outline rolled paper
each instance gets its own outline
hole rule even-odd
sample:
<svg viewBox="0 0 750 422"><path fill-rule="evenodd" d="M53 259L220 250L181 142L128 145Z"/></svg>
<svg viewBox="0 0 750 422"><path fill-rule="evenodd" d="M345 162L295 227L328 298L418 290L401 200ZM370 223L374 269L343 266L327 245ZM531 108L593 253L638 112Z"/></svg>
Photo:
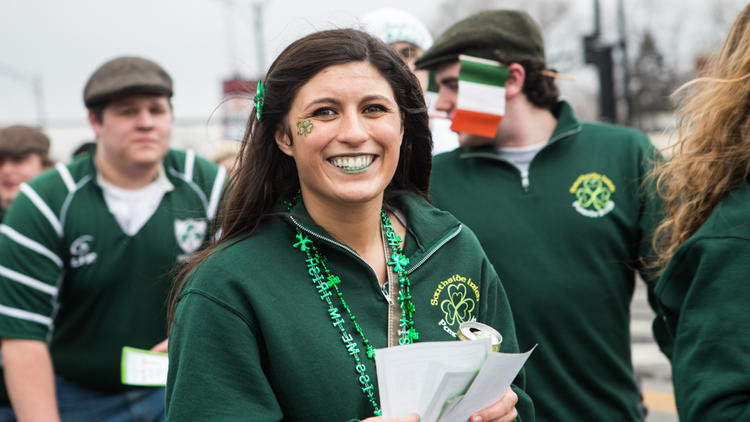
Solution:
<svg viewBox="0 0 750 422"><path fill-rule="evenodd" d="M486 337L491 339L491 345L492 351L499 352L502 342L502 335L497 331L491 327L485 324L473 321L460 323L457 334L458 338L463 341L468 341Z"/></svg>

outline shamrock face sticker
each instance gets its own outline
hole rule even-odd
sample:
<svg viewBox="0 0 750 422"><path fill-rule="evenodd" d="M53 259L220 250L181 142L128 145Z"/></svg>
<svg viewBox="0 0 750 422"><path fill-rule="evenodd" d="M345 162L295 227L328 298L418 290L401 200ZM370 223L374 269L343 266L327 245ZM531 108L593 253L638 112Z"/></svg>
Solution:
<svg viewBox="0 0 750 422"><path fill-rule="evenodd" d="M302 136L306 136L311 133L313 127L313 123L310 119L302 121L297 121L296 125L298 129L297 134L297 135Z"/></svg>

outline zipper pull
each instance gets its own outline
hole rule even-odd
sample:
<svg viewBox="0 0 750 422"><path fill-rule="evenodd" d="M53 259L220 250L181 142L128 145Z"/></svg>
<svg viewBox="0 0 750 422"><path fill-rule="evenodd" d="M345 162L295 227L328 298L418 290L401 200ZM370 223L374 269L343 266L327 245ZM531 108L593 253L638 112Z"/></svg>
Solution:
<svg viewBox="0 0 750 422"><path fill-rule="evenodd" d="M381 292L391 307L395 304L389 296L388 281L385 281L381 287Z"/></svg>
<svg viewBox="0 0 750 422"><path fill-rule="evenodd" d="M522 180L521 182L522 188L525 193L528 193L529 189L529 177L528 172L524 172L526 173L522 173Z"/></svg>

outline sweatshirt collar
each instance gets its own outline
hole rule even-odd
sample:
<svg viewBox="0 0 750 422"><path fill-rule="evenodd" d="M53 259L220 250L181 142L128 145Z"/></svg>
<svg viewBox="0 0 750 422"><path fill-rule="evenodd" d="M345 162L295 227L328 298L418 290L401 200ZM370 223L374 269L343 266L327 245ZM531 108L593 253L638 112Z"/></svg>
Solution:
<svg viewBox="0 0 750 422"><path fill-rule="evenodd" d="M407 256L420 255L427 252L461 226L460 222L449 213L435 208L422 198L414 194L408 193L400 193L395 196L396 207L406 219L407 237L405 244L405 252ZM312 220L304 206L301 200L294 205L291 215L284 219L292 225L300 225L303 229L323 238L338 242L327 231Z"/></svg>

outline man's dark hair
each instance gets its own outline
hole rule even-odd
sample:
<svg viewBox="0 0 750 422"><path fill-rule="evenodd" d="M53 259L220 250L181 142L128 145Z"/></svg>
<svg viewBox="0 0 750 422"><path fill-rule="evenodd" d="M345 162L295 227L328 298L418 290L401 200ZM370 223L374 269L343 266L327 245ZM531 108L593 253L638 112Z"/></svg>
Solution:
<svg viewBox="0 0 750 422"><path fill-rule="evenodd" d="M518 57L511 61L504 57L502 53L496 52L497 59L506 66L512 63L518 63L524 68L525 74L525 79L522 91L533 105L552 111L555 107L559 100L560 93L553 77L546 75L545 72L555 72L555 70L548 68L545 60L537 57L526 56Z"/></svg>

